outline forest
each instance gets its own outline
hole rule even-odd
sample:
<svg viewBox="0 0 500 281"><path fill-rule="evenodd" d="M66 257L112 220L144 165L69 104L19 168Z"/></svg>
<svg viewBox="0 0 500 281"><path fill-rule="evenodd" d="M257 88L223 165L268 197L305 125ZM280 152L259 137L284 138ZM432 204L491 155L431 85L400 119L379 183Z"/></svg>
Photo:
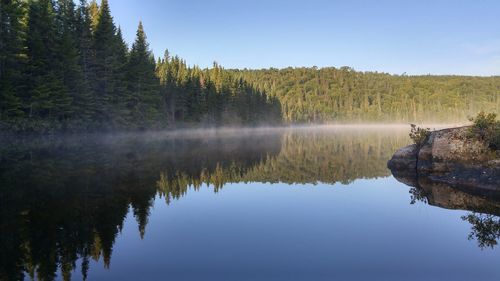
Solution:
<svg viewBox="0 0 500 281"><path fill-rule="evenodd" d="M142 23L138 26L136 39L130 49L123 39L121 29L114 23L107 0L103 0L100 5L95 1L88 3L83 0L77 5L71 0L0 1L0 128L6 130L43 132L56 130L61 131L124 129L152 129L179 126L191 123L214 125L221 124L247 124L272 123L281 119L280 107L277 101L256 90L247 82L237 78L216 64L210 69L188 66L185 61L166 52L164 58L156 60L150 50Z"/></svg>
<svg viewBox="0 0 500 281"><path fill-rule="evenodd" d="M215 62L209 69L189 65L185 60L166 51L163 57L155 58L149 46L143 24L139 23L135 40L130 48L124 40L121 29L114 22L107 0L75 3L71 0L10 0L0 2L0 127L1 131L28 132L137 130L200 126L241 125L253 126L263 124L389 122L397 123L420 122L463 122L481 110L500 113L500 77L390 75L385 73L356 71L349 67L264 69L258 70L227 70Z"/></svg>
<svg viewBox="0 0 500 281"><path fill-rule="evenodd" d="M279 100L282 107L282 115L285 122L324 123L388 122L393 123L432 122L462 123L480 111L500 113L500 77L444 76L434 76L430 75L420 76L396 75L373 72L358 72L349 67L333 68L311 68L266 69L260 70L231 70L235 74L249 82L258 89Z"/></svg>

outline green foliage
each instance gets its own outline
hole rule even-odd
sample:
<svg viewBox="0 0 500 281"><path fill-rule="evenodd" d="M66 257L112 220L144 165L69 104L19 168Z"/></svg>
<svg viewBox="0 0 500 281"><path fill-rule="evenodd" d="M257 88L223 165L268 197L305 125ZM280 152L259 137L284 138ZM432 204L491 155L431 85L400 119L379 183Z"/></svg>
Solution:
<svg viewBox="0 0 500 281"><path fill-rule="evenodd" d="M159 91L159 82L155 72L155 62L152 54L146 41L146 36L141 22L138 27L136 40L132 47L128 62L127 70L128 94L125 101L126 105L126 115L129 120L135 120L139 124L146 127L151 127L152 123L159 120L160 114L161 97Z"/></svg>
<svg viewBox="0 0 500 281"><path fill-rule="evenodd" d="M291 122L401 122L407 123L426 122L463 122L470 115L482 109L494 112L500 113L500 96L497 91L500 86L500 77L433 76L403 76L372 72L359 72L347 67L337 68L332 67L322 68L297 68L250 70L234 70L233 72L271 96L278 98L281 103L284 121Z"/></svg>
<svg viewBox="0 0 500 281"><path fill-rule="evenodd" d="M74 110L77 114L77 120L84 122L90 122L94 113L95 105L93 86L95 79L95 61L92 38L91 19L89 13L89 9L86 5L85 0L80 0L80 4L76 11L76 40L75 42L78 48L79 65L81 69L81 80L79 84L79 89L78 94L74 96L73 103L75 108Z"/></svg>
<svg viewBox="0 0 500 281"><path fill-rule="evenodd" d="M165 99L164 107L167 118L173 126L181 126L191 123L214 125L224 124L229 125L254 124L274 124L281 122L281 113L279 103L276 99L268 96L265 92L257 90L244 80L239 78L215 63L211 69L201 69L197 67L188 67L185 61L176 56L171 57L167 50L163 59L158 61L156 71L161 83L161 92Z"/></svg>
<svg viewBox="0 0 500 281"><path fill-rule="evenodd" d="M118 55L116 51L116 37L117 30L110 13L109 5L107 0L103 0L101 4L97 24L93 35L93 48L95 56L95 80L93 87L95 98L95 109L94 120L99 123L103 123L107 121L114 123L115 119L113 113L113 106L119 104L114 95L116 87L126 80L120 80L118 70L119 66Z"/></svg>
<svg viewBox="0 0 500 281"><path fill-rule="evenodd" d="M148 45L142 23L138 27L136 40L130 51L124 40L121 31L113 22L108 1L104 0L98 5L96 1L88 2L81 0L77 8L73 0L42 0L1 2L0 30L0 125L10 131L40 132L121 129L144 129L187 125L200 122L206 125L235 124L251 124L277 122L281 120L280 107L276 100L268 97L263 91L257 91L248 83L216 65L211 69L202 70L197 67L188 67L185 62L177 57L167 57L156 62Z"/></svg>
<svg viewBox="0 0 500 281"><path fill-rule="evenodd" d="M446 121L461 122L467 115L482 109L500 113L499 77L427 76L401 76L369 72L357 72L350 68L297 68L254 70L226 70L216 63L210 68L189 67L184 60L166 53L165 57L156 61L149 49L144 28L139 24L136 40L130 50L124 41L120 30L114 23L107 0L101 2L81 0L77 7L72 0L2 1L0 28L0 122L10 128L25 128L16 124L53 124L54 128L80 130L137 129L188 126L193 124L212 125L242 125L313 122L377 122ZM490 136L493 147L498 147L498 133Z"/></svg>
<svg viewBox="0 0 500 281"><path fill-rule="evenodd" d="M428 128L421 128L415 125L416 124L411 124L411 130L409 134L409 136L418 147L422 147L423 146L430 135L430 129Z"/></svg>
<svg viewBox="0 0 500 281"><path fill-rule="evenodd" d="M487 130L496 125L497 121L496 122L497 114L493 113L489 113L487 114L483 111L481 111L476 117L468 119L474 124L474 128L482 131Z"/></svg>
<svg viewBox="0 0 500 281"><path fill-rule="evenodd" d="M497 120L497 114L493 113L488 113L488 114L483 111L481 111L476 117L468 119L473 123L471 130L471 134L474 135L479 134L480 137L489 144L489 147L496 150L500 150L500 121Z"/></svg>
<svg viewBox="0 0 500 281"><path fill-rule="evenodd" d="M24 108L29 118L38 118L57 122L67 118L71 115L72 111L71 105L72 99L65 84L63 67L64 63L61 57L61 49L64 43L61 40L64 31L62 31L64 23L60 20L56 20L56 12L52 1L48 0L29 1L28 23L27 32L27 49L26 90L23 96Z"/></svg>
<svg viewBox="0 0 500 281"><path fill-rule="evenodd" d="M21 94L23 90L23 75L22 70L25 66L25 58L23 55L24 50L25 26L22 19L26 8L24 1L18 0L2 1L0 8L0 120L7 118L17 118L23 115L21 98Z"/></svg>
<svg viewBox="0 0 500 281"><path fill-rule="evenodd" d="M96 0L91 0L89 5L88 6L88 11L90 18L90 25L93 31L95 31L99 20L99 9L100 11L99 5L98 5Z"/></svg>

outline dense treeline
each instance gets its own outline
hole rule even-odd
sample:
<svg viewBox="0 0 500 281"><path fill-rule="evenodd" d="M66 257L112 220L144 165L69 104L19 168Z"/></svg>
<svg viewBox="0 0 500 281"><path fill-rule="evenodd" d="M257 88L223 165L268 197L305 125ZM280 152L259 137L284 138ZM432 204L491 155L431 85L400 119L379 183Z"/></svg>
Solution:
<svg viewBox="0 0 500 281"><path fill-rule="evenodd" d="M172 58L167 55L157 63L148 45L142 23L138 27L136 39L130 50L124 40L120 28L114 24L107 0L103 0L99 6L95 0L90 3L82 0L76 6L73 0L13 0L0 2L0 123L5 128L24 131L34 130L41 131L50 129L65 130L157 128L195 122L202 122L213 125L230 121L235 124L269 122L281 119L280 106L262 92L257 91L241 79L236 79L216 64L213 69L202 70L197 67L189 67L177 57Z"/></svg>
<svg viewBox="0 0 500 281"><path fill-rule="evenodd" d="M281 108L277 99L267 97L264 92L255 90L251 85L241 78L236 77L216 63L209 69L201 69L197 67L188 67L185 62L176 56L171 57L167 50L163 59L157 61L157 75L160 79L162 95L167 98L164 111L171 123L175 124L182 122L201 124L227 124L231 125L246 124L273 124L281 121Z"/></svg>
<svg viewBox="0 0 500 281"><path fill-rule="evenodd" d="M283 118L289 122L452 122L465 122L468 116L474 116L479 111L495 112L500 113L500 77L436 76L420 76L392 75L374 72L358 72L348 67L336 68L313 68L296 68L253 70L233 70L232 72L251 83L259 89L267 92L270 96L278 98L282 106Z"/></svg>
<svg viewBox="0 0 500 281"><path fill-rule="evenodd" d="M251 70L225 70L217 64L207 69L187 65L185 61L166 52L164 57L155 59L149 47L143 26L139 23L136 38L130 49L125 42L120 29L114 23L107 0L101 2L81 0L77 6L73 0L11 0L0 2L0 128L21 131L130 129L178 127L194 124L205 125L273 124L279 122L463 122L481 110L500 113L500 77L434 76L420 76L392 75L374 72L357 72L350 68L298 68Z"/></svg>

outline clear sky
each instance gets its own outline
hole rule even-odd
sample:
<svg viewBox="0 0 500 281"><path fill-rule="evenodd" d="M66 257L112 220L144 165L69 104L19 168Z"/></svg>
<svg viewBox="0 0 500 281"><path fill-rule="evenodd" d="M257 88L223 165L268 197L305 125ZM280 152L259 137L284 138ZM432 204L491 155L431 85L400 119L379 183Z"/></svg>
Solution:
<svg viewBox="0 0 500 281"><path fill-rule="evenodd" d="M150 45L156 55L162 55L166 48L183 58L191 65L210 66L214 60L227 68L259 68L297 66L349 66L362 71L378 71L399 74L443 74L500 75L500 0L352 0L241 0L109 0L116 25L121 25L126 41L132 43L139 19L143 21Z"/></svg>

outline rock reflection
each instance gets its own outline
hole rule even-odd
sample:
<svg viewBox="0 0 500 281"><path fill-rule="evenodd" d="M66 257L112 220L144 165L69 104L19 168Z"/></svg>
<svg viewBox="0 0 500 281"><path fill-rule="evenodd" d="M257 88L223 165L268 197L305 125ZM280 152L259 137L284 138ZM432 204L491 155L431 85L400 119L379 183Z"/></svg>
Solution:
<svg viewBox="0 0 500 281"><path fill-rule="evenodd" d="M402 175L395 171L393 171L395 177L399 181L412 187L410 190L411 204L419 202L446 209L472 211L460 218L465 221L471 224L471 231L467 238L470 240L476 240L478 245L482 249L489 248L493 248L497 245L500 238L500 193L490 190L479 190L461 189L443 184L436 183L424 177L417 177L408 173Z"/></svg>

